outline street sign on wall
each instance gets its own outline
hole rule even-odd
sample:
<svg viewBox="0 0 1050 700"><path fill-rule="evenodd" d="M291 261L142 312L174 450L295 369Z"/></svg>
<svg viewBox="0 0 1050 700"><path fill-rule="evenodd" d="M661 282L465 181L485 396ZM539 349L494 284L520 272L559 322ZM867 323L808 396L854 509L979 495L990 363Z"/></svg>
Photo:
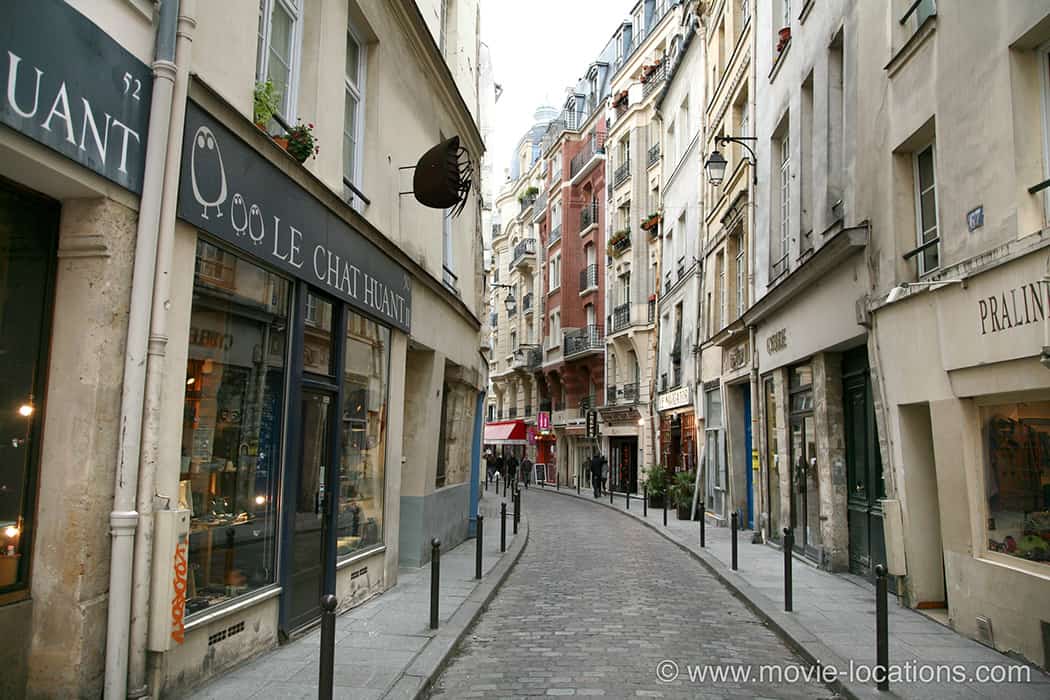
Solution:
<svg viewBox="0 0 1050 700"><path fill-rule="evenodd" d="M550 413L545 411L540 411L537 415L537 426L541 431L550 430Z"/></svg>

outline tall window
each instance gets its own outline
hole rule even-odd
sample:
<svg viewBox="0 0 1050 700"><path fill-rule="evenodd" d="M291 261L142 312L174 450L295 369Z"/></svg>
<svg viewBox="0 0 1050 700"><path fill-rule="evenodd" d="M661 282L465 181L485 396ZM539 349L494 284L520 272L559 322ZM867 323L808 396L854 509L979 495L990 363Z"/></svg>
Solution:
<svg viewBox="0 0 1050 700"><path fill-rule="evenodd" d="M549 278L548 291L554 291L560 288L561 274L561 257L560 253L552 256L548 265Z"/></svg>
<svg viewBox="0 0 1050 700"><path fill-rule="evenodd" d="M778 258L773 262L780 267L775 270L774 275L786 269L786 262L789 253L790 219L790 185L791 177L790 144L789 138L786 133L780 143L779 198L779 226L778 239L779 243Z"/></svg>
<svg viewBox="0 0 1050 700"><path fill-rule="evenodd" d="M209 245L201 241L198 246L184 395L179 504L191 512L188 558L195 595L187 596L186 613L194 614L275 581L277 506L286 367L285 361L290 289L289 282L233 254L222 253L230 268L228 283L218 284L205 272Z"/></svg>
<svg viewBox="0 0 1050 700"><path fill-rule="evenodd" d="M716 329L720 329L726 325L727 307L726 273L725 264L725 251L717 253L716 262L717 286L718 301L717 318Z"/></svg>
<svg viewBox="0 0 1050 700"><path fill-rule="evenodd" d="M918 246L934 242L919 255L919 274L922 275L937 269L939 265L939 235L936 192L935 157L934 145L932 144L917 152L914 157L916 213L918 240Z"/></svg>
<svg viewBox="0 0 1050 700"><path fill-rule="evenodd" d="M279 114L287 122L294 121L298 65L298 46L301 27L301 0L261 0L259 14L256 78L261 81L270 80L279 98Z"/></svg>
<svg viewBox="0 0 1050 700"><path fill-rule="evenodd" d="M345 87L343 137L343 178L360 187L361 134L363 127L363 100L365 80L365 48L355 35L354 31L348 27L346 36Z"/></svg>
<svg viewBox="0 0 1050 700"><path fill-rule="evenodd" d="M744 237L742 230L736 237L736 253L735 268L736 304L735 317L740 318L744 313L746 302L746 265Z"/></svg>
<svg viewBox="0 0 1050 700"><path fill-rule="evenodd" d="M447 282L449 274L454 272L453 245L451 208L443 211L442 216L442 223L443 265Z"/></svg>

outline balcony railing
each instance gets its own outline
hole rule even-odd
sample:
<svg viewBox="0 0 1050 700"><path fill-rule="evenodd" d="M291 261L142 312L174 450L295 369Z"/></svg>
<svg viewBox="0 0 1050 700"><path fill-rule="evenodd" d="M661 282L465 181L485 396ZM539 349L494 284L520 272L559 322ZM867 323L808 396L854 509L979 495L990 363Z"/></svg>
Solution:
<svg viewBox="0 0 1050 700"><path fill-rule="evenodd" d="M513 351L511 367L515 369L527 370L531 371L539 368L542 358L542 350L537 346L520 346Z"/></svg>
<svg viewBox="0 0 1050 700"><path fill-rule="evenodd" d="M536 240L533 238L525 238L517 243L513 252L512 267L517 267L531 258L534 258L536 253Z"/></svg>
<svg viewBox="0 0 1050 700"><path fill-rule="evenodd" d="M654 323L656 315L656 299L650 299L648 303L647 321L648 325Z"/></svg>
<svg viewBox="0 0 1050 700"><path fill-rule="evenodd" d="M620 185L630 177L630 160L627 160L617 167L614 172L613 185L615 187Z"/></svg>
<svg viewBox="0 0 1050 700"><path fill-rule="evenodd" d="M570 162L570 178L574 178L596 155L604 152L605 135L605 131L592 131L590 136L586 141L582 149Z"/></svg>
<svg viewBox="0 0 1050 700"><path fill-rule="evenodd" d="M643 81L643 99L648 96L654 91L662 85L667 77L667 60L662 60L657 68L650 73Z"/></svg>
<svg viewBox="0 0 1050 700"><path fill-rule="evenodd" d="M534 296L532 292L529 292L522 297L521 306L523 313L529 313L533 311L533 304Z"/></svg>
<svg viewBox="0 0 1050 700"><path fill-rule="evenodd" d="M610 241L612 250L611 251L614 256L618 256L631 248L631 236L629 235L623 235L619 238Z"/></svg>
<svg viewBox="0 0 1050 700"><path fill-rule="evenodd" d="M580 270L579 281L579 292L591 289L596 289L598 285L598 268L597 264L592 263Z"/></svg>
<svg viewBox="0 0 1050 700"><path fill-rule="evenodd" d="M528 209L533 206L538 196L534 194L524 197L519 200L520 204L520 212L523 213Z"/></svg>
<svg viewBox="0 0 1050 700"><path fill-rule="evenodd" d="M548 241L548 243L553 243L561 239L562 233L562 228L561 224L559 224L551 229Z"/></svg>
<svg viewBox="0 0 1050 700"><path fill-rule="evenodd" d="M585 205L584 206L580 213L580 231L582 232L589 228L590 226L598 223L598 213L599 213L597 200Z"/></svg>
<svg viewBox="0 0 1050 700"><path fill-rule="evenodd" d="M608 385L606 389L606 404L608 405L615 404L617 397L617 387L614 385Z"/></svg>
<svg viewBox="0 0 1050 700"><path fill-rule="evenodd" d="M630 303L625 303L615 307L612 316L612 331L616 332L630 326Z"/></svg>
<svg viewBox="0 0 1050 700"><path fill-rule="evenodd" d="M582 328L569 330L564 332L563 347L563 356L568 357L583 353L604 349L604 334L601 324L591 324Z"/></svg>
<svg viewBox="0 0 1050 700"><path fill-rule="evenodd" d="M656 143L648 149L648 153L647 166L651 166L657 162L658 162L660 158L661 148L660 144Z"/></svg>
<svg viewBox="0 0 1050 700"><path fill-rule="evenodd" d="M533 220L545 214L548 197L547 191L544 187L537 196L533 206L534 215Z"/></svg>
<svg viewBox="0 0 1050 700"><path fill-rule="evenodd" d="M628 384L624 384L621 388L620 397L623 402L630 403L635 403L638 399L638 383L630 383Z"/></svg>
<svg viewBox="0 0 1050 700"><path fill-rule="evenodd" d="M668 270L665 275L665 294L670 292L674 284L674 280L672 271Z"/></svg>

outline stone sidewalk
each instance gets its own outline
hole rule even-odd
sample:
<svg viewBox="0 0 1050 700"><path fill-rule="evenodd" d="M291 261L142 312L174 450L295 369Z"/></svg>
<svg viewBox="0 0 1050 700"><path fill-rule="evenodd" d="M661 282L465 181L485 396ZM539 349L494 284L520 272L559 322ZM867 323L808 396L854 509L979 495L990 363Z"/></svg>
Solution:
<svg viewBox="0 0 1050 700"><path fill-rule="evenodd" d="M980 644L915 611L898 605L892 594L889 601L890 665L915 666L959 665L967 677L966 681L947 683L892 683L889 694L876 691L874 682L860 682L847 676L850 667L875 664L875 587L858 576L833 574L818 569L796 556L793 561L793 613L783 612L783 551L765 544L751 544L751 530L738 532L738 571L731 571L731 531L727 528L705 527L705 548L699 548L699 522L678 521L674 512L668 511L668 527L662 526L663 509L649 509L647 518L642 518L643 506L641 499L633 496L627 512L624 494L615 493L611 507L608 495L598 500L585 492L578 497L573 489L542 490L594 502L646 523L703 563L774 628L809 662L844 671L834 688L854 698L895 697L919 700L938 698L965 700L981 698L1032 700L1050 698L1050 675ZM974 682L973 677L980 667L995 667L995 671L1028 675L1029 681L997 684Z"/></svg>
<svg viewBox="0 0 1050 700"><path fill-rule="evenodd" d="M514 537L511 517L513 504L508 491L507 552L501 556L499 550L501 497L483 490L480 509L485 518L484 533L483 579L474 580L476 539L468 539L441 557L440 629L429 630L430 566L400 569L396 586L337 618L334 676L334 699L416 698L426 690L468 627L487 605L523 550L528 538L527 506L523 506L523 518ZM195 700L286 699L317 699L320 632L317 628L286 644L259 655L197 689L189 697Z"/></svg>

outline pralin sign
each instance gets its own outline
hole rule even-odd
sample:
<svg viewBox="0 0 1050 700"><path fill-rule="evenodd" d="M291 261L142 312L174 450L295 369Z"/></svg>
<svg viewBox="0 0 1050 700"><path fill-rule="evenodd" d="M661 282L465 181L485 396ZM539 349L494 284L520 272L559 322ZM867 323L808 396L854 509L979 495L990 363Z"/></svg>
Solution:
<svg viewBox="0 0 1050 700"><path fill-rule="evenodd" d="M409 273L192 101L187 104L177 217L294 276L320 288L347 303L408 333L411 325L411 279Z"/></svg>
<svg viewBox="0 0 1050 700"><path fill-rule="evenodd" d="M60 0L34 0L4 3L3 20L0 24L0 73L4 81L0 103L0 122L133 192L141 194L153 77L148 67L82 15Z"/></svg>
<svg viewBox="0 0 1050 700"><path fill-rule="evenodd" d="M1033 323L1042 323L1046 320L1047 312L1050 307L1050 285L1039 281L1035 281L978 299L977 308L981 329L981 335L993 334Z"/></svg>

